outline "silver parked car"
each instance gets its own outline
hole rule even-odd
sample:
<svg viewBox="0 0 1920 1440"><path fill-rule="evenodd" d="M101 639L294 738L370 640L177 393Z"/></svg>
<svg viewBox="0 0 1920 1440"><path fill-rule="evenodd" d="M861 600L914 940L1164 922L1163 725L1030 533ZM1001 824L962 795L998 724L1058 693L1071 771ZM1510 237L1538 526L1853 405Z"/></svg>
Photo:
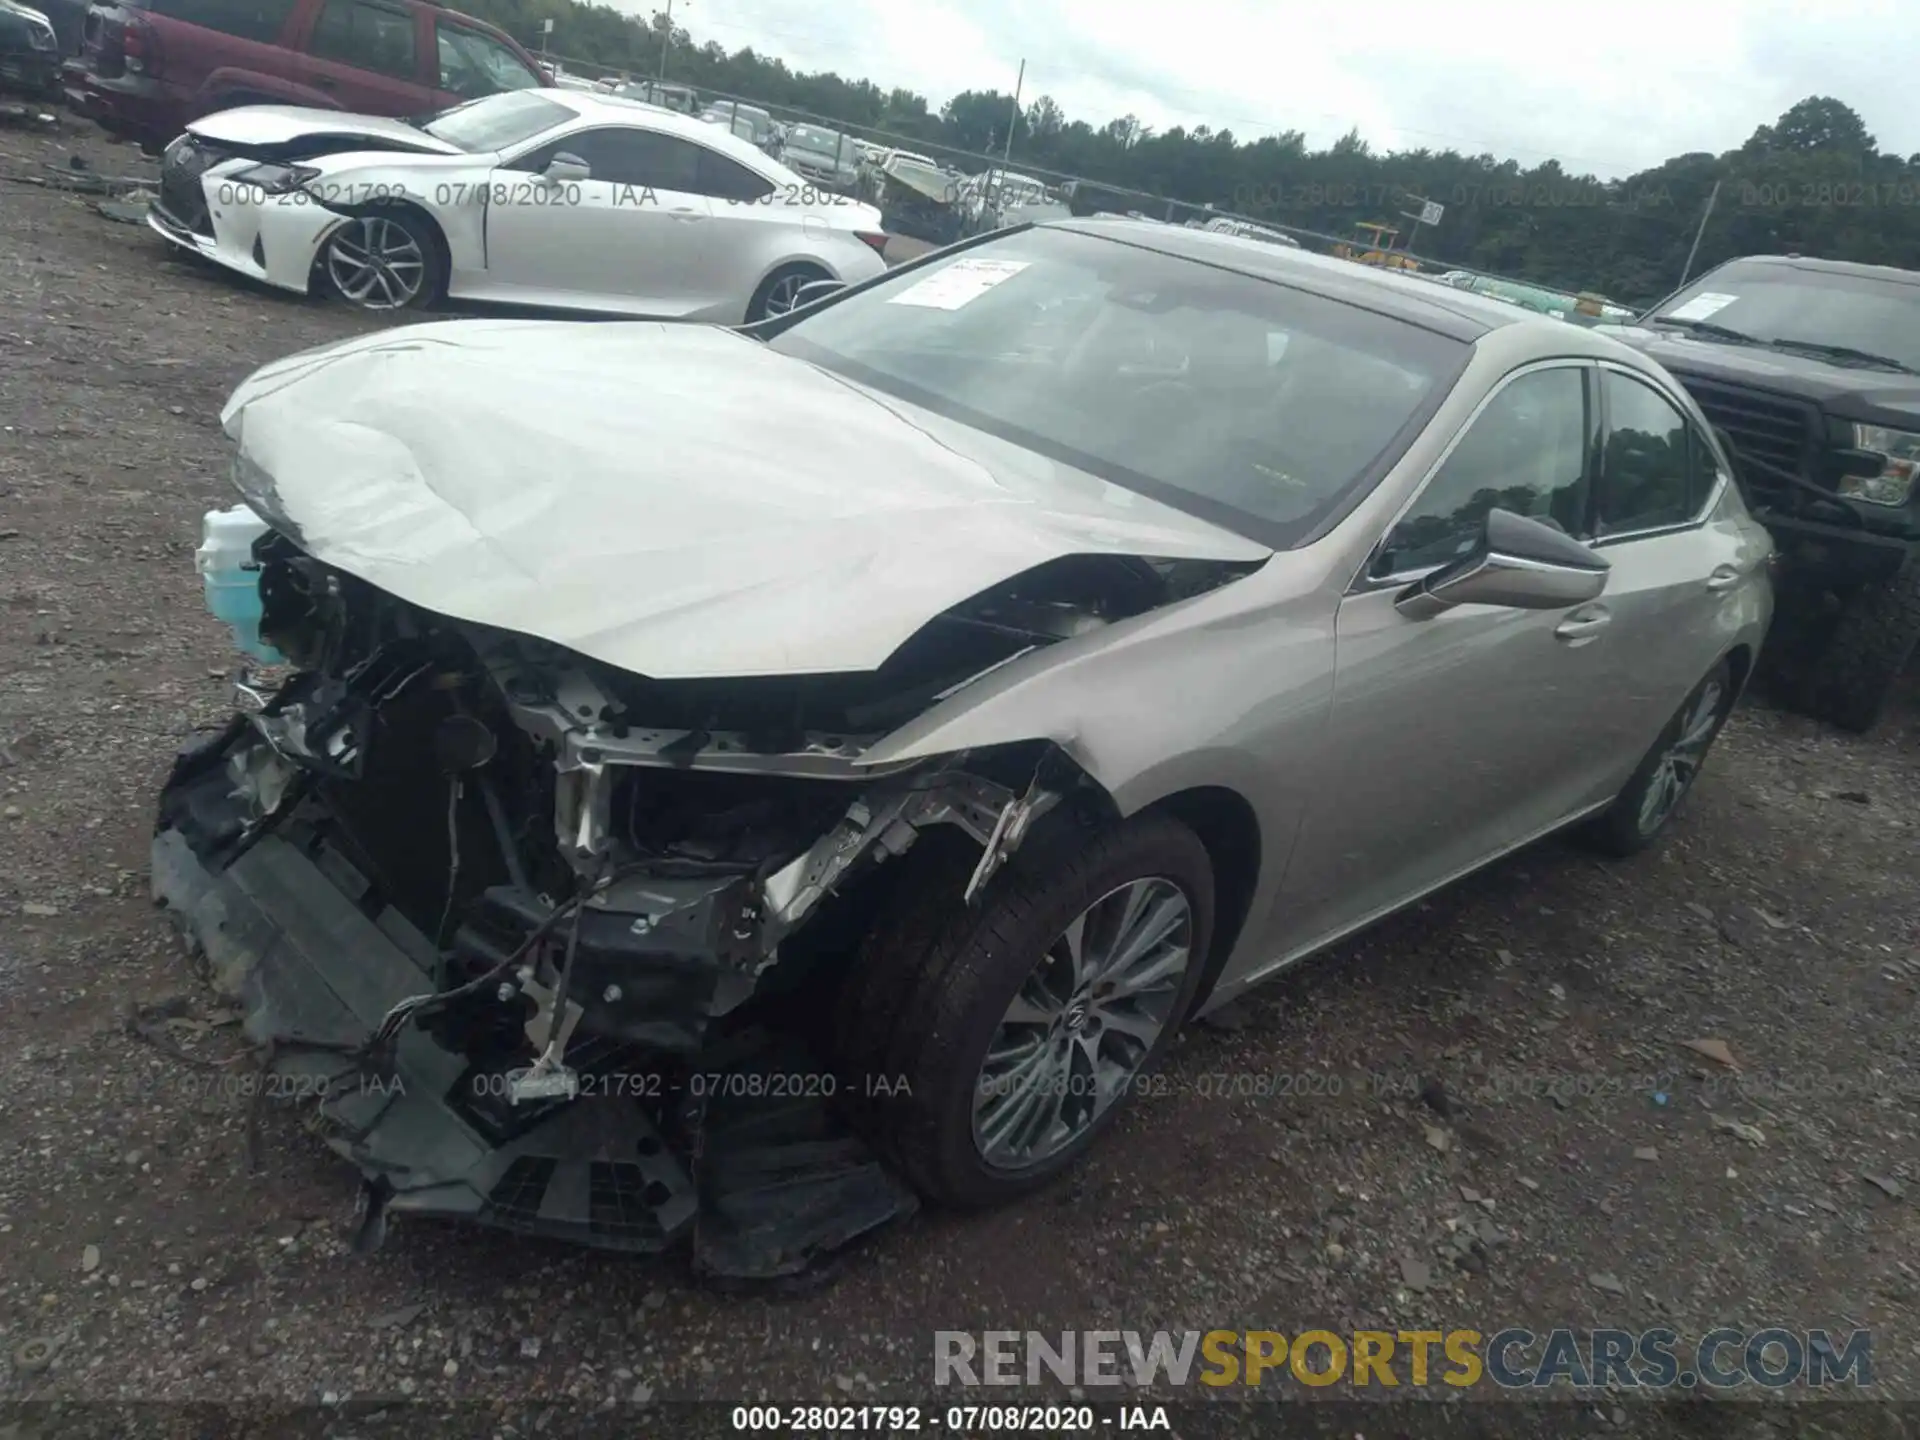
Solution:
<svg viewBox="0 0 1920 1440"><path fill-rule="evenodd" d="M956 246L752 328L465 321L370 334L266 366L226 406L243 506L210 516L200 563L212 602L253 652L293 667L277 690L248 688L229 728L181 757L161 796L153 873L281 1072L323 1079L338 1146L368 1177L369 1214L431 1213L639 1251L690 1239L707 1271L783 1274L927 1198L974 1206L1019 1196L1074 1161L1123 1107L1184 1020L1507 852L1570 825L1610 854L1638 851L1668 826L1752 669L1770 613L1769 537L1746 513L1711 427L1660 366L1601 335L1370 268L1177 227L1108 220L1055 222Z"/></svg>
<svg viewBox="0 0 1920 1440"><path fill-rule="evenodd" d="M783 164L814 184L840 190L849 190L859 181L859 159L851 139L840 132L807 123L795 123L788 130L783 140L780 157Z"/></svg>

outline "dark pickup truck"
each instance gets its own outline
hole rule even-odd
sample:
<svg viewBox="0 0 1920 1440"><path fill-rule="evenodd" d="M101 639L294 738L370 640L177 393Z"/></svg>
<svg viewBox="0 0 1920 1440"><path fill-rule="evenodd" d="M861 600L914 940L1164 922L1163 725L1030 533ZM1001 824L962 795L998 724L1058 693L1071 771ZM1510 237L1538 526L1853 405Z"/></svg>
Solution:
<svg viewBox="0 0 1920 1440"><path fill-rule="evenodd" d="M1920 272L1791 256L1744 257L1723 264L1656 305L1632 325L1605 330L1657 359L1686 386L1727 443L1748 505L1773 533L1779 554L1775 632L1768 645L1783 662L1799 702L1809 713L1852 731L1871 729L1920 641L1920 287Z"/></svg>

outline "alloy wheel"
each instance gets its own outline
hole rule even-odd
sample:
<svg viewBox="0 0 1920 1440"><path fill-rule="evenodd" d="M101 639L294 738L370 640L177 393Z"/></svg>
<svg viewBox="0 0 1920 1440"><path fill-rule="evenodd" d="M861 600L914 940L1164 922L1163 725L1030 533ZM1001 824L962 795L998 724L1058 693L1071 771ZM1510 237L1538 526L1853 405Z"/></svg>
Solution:
<svg viewBox="0 0 1920 1440"><path fill-rule="evenodd" d="M999 1170L1029 1169L1074 1143L1120 1098L1151 1054L1177 1005L1192 956L1193 912L1186 893L1167 878L1134 879L1090 904L1051 944L1016 993L992 1037L975 1083L972 1117L974 1141L984 1163Z"/></svg>
<svg viewBox="0 0 1920 1440"><path fill-rule="evenodd" d="M1637 822L1641 835L1651 835L1664 824L1697 776L1716 731L1725 691L1717 678L1702 685L1684 711L1672 743L1656 762L1638 811Z"/></svg>
<svg viewBox="0 0 1920 1440"><path fill-rule="evenodd" d="M765 315L770 317L785 314L795 308L799 291L814 278L798 272L778 278L769 288L763 307Z"/></svg>
<svg viewBox="0 0 1920 1440"><path fill-rule="evenodd" d="M418 298L427 269L421 246L407 228L384 216L361 216L348 221L328 243L327 272L337 291L350 302L368 310L384 311L404 308Z"/></svg>

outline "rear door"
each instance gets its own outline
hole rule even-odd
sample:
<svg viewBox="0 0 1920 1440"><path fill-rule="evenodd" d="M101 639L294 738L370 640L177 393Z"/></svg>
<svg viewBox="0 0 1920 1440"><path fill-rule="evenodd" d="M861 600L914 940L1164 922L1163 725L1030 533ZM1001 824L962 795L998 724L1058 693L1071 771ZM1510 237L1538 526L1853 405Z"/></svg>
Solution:
<svg viewBox="0 0 1920 1440"><path fill-rule="evenodd" d="M430 21L424 8L416 11L394 0L321 0L305 40L299 67L303 80L348 111L387 116L419 115L435 110L431 90L421 82L423 42L430 37Z"/></svg>
<svg viewBox="0 0 1920 1440"><path fill-rule="evenodd" d="M530 292L531 304L546 295L577 304L596 305L650 315L681 317L702 307L711 289L712 202L696 191L700 146L638 126L609 126L574 132L509 160L492 173L486 224L489 288ZM590 178L561 188L546 186L538 177L561 152L586 162Z"/></svg>
<svg viewBox="0 0 1920 1440"><path fill-rule="evenodd" d="M1602 364L1599 373L1604 442L1594 493L1594 546L1612 565L1603 601L1609 616L1607 688L1613 700L1595 716L1608 722L1611 732L1595 740L1612 752L1614 780L1622 784L1690 690L1734 643L1744 613L1742 592L1766 558L1745 529L1711 525L1706 517L1722 486L1732 483L1716 452L1676 399L1647 377L1625 367Z"/></svg>

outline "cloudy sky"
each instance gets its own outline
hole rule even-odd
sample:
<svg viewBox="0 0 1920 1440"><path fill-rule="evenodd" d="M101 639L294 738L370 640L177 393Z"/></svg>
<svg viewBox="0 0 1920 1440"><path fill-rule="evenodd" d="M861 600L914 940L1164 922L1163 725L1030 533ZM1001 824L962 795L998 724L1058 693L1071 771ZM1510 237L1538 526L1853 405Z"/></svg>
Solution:
<svg viewBox="0 0 1920 1440"><path fill-rule="evenodd" d="M1148 6L1117 0L674 0L673 17L699 41L752 47L804 71L828 69L918 91L936 106L965 88L1011 90L1020 61L1026 59L1025 98L1051 94L1070 118L1099 123L1130 112L1157 128L1206 124L1244 139L1282 129L1302 129L1317 148L1355 126L1378 148L1448 147L1535 162L1553 156L1570 170L1613 179L1687 151L1729 149L1809 93L1832 93L1858 110L1885 150L1920 152L1920 115L1911 101L1913 56L1920 53L1920 4L1901 0L1617 0L1603 5L1524 5L1515 0L1470 0L1458 5L1381 0L1302 4L1265 0L1197 0ZM642 14L663 8L664 0L613 0L622 9Z"/></svg>

